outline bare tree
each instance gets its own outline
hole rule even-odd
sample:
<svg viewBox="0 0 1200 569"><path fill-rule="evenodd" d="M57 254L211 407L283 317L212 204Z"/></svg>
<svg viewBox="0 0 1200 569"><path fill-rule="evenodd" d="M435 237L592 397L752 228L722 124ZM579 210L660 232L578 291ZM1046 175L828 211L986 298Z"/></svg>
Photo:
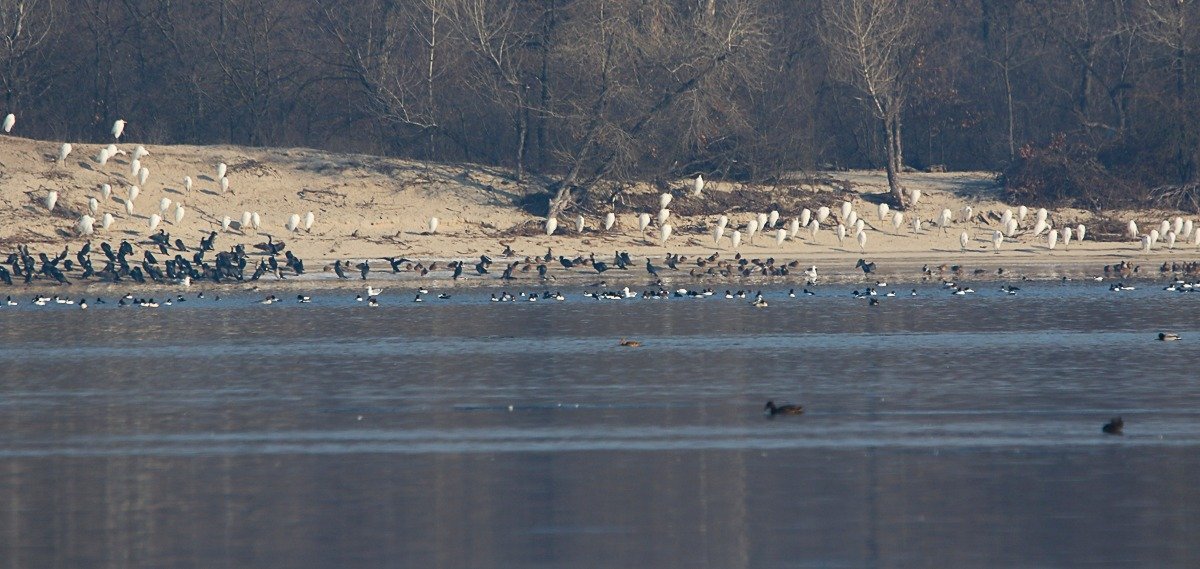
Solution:
<svg viewBox="0 0 1200 569"><path fill-rule="evenodd" d="M834 76L863 93L868 107L883 129L887 176L890 190L899 207L905 208L906 202L899 179L903 164L902 113L905 102L904 74L907 57L914 44L919 19L910 0L826 0L823 6L821 36L829 51L829 65Z"/></svg>
<svg viewBox="0 0 1200 569"><path fill-rule="evenodd" d="M6 107L12 109L21 103L21 99L29 94L27 90L37 77L43 76L46 72L37 68L37 54L51 36L55 9L54 0L0 0L0 67L0 85L3 89Z"/></svg>

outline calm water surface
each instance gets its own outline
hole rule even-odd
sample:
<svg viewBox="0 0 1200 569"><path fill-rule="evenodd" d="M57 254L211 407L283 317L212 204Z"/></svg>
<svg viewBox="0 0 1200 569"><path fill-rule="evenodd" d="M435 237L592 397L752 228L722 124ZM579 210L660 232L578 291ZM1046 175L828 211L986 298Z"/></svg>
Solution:
<svg viewBox="0 0 1200 569"><path fill-rule="evenodd" d="M931 287L869 307L838 286L796 300L768 290L769 309L720 298L593 302L572 289L566 302L492 304L487 290L460 291L450 300L411 304L409 293L386 291L377 310L352 301L353 293L325 292L310 304L257 305L245 294L154 309L18 306L0 312L0 567L1200 567L1200 294L1170 294L1150 285L1124 294L1091 283L1028 285L1015 297L986 289L960 298ZM760 413L767 398L804 403L805 416L768 419ZM1100 425L1118 413L1128 424L1123 437L1101 435ZM1159 330L1179 331L1183 342L1156 342ZM641 349L619 348L622 336L641 340Z"/></svg>

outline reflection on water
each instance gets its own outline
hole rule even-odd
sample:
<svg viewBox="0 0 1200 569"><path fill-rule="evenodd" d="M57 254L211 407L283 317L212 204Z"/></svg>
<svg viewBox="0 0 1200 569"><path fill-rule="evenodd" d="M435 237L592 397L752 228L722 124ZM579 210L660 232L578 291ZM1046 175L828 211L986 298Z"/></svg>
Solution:
<svg viewBox="0 0 1200 569"><path fill-rule="evenodd" d="M604 302L586 300L573 290L567 303L490 304L487 292L457 293L451 302L414 305L395 297L374 311L334 293L311 304L261 307L245 297L152 310L11 310L0 314L0 551L12 567L325 566L539 567L1198 566L1200 525L1200 388L1194 375L1197 297L1144 290L1114 295L1090 285L1030 285L1016 297L983 291L966 299L923 288L920 296L889 298L874 308L829 287L818 297L788 299L775 290L765 311L725 299ZM804 402L806 415L768 419L760 412L766 398ZM1118 413L1127 420L1125 437L1101 436L1100 425ZM1183 342L1155 342L1157 331L1182 332ZM618 348L621 336L642 340L642 348Z"/></svg>

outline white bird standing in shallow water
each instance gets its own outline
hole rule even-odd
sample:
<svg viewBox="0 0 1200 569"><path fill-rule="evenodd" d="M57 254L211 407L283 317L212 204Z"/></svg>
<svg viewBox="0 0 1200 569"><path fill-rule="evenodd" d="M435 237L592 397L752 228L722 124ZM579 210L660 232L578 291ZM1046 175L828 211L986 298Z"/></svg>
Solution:
<svg viewBox="0 0 1200 569"><path fill-rule="evenodd" d="M119 119L114 122L111 133L112 132L114 139L119 140L123 133L126 123L123 119Z"/></svg>
<svg viewBox="0 0 1200 569"><path fill-rule="evenodd" d="M53 210L58 198L58 192L51 189L48 193L45 199L44 203L47 209L52 211Z"/></svg>

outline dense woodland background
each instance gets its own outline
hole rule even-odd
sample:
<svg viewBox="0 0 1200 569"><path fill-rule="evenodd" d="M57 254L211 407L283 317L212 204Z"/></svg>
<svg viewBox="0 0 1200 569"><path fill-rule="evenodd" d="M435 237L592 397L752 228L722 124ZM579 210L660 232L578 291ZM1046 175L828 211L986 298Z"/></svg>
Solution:
<svg viewBox="0 0 1200 569"><path fill-rule="evenodd" d="M567 187L587 186L596 180L666 179L703 173L709 177L766 181L784 172L820 167L864 167L984 169L1004 172L1010 190L1032 200L1072 201L1095 208L1158 199L1194 205L1200 155L1200 88L1197 82L1200 0L0 0L0 89L4 110L19 117L14 135L77 141L107 141L113 119L127 119L126 135L137 142L298 146L506 166L521 176L538 173Z"/></svg>

